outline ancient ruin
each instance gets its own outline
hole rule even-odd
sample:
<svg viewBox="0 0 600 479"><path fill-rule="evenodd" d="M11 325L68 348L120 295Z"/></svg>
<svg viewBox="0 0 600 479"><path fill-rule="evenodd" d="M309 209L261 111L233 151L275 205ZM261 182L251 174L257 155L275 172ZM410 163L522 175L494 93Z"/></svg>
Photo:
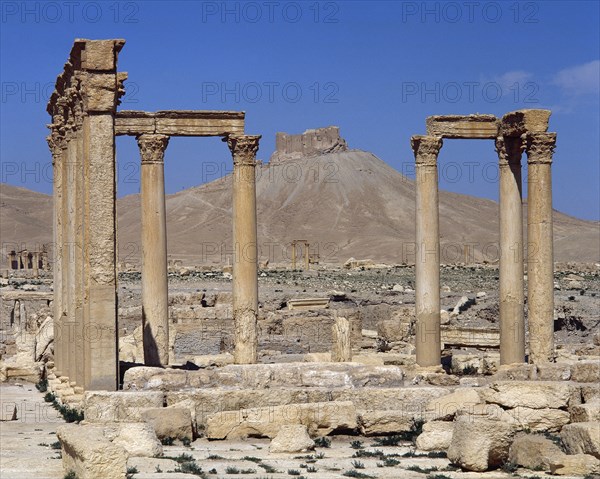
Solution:
<svg viewBox="0 0 600 479"><path fill-rule="evenodd" d="M52 151L54 168L55 228L58 261L55 266L55 319L57 328L75 331L75 341L56 341L56 375L84 390L104 389L115 390L118 383L118 341L115 202L116 198L114 136L129 135L136 137L141 153L143 320L145 363L149 365L168 365L169 347L166 229L164 194L164 152L171 136L223 136L234 158L234 210L233 227L236 246L234 257L234 318L236 326L236 363L254 362L256 357L257 277L255 196L254 175L255 157L260 137L244 135L244 112L162 111L154 113L139 111L116 112L120 97L125 93L123 84L128 74L117 71L117 57L125 42L121 40L76 40L63 73L59 76L47 109L52 117L48 142ZM59 250L66 244L74 244L76 251L71 260ZM92 330L95 340L89 340Z"/></svg>
<svg viewBox="0 0 600 479"><path fill-rule="evenodd" d="M307 130L302 134L294 135L281 132L276 134L276 150L270 158L270 162L275 163L286 160L291 160L308 157L325 153L345 151L347 147L345 140L340 135L339 128L334 126Z"/></svg>
<svg viewBox="0 0 600 479"><path fill-rule="evenodd" d="M440 365L440 250L437 158L444 139L494 139L499 157L500 183L500 355L502 364L525 362L525 339L523 257L521 154L524 150L528 157L528 255L529 361L536 364L552 361L554 348L553 335L553 263L551 164L557 133L547 133L550 110L522 110L508 113L501 120L492 115L446 116L432 116L427 119L427 136L412 136L411 142L416 164L416 235L417 251L416 268L417 364L424 366Z"/></svg>
<svg viewBox="0 0 600 479"><path fill-rule="evenodd" d="M416 216L414 263L399 258L391 264L374 255L320 262L329 253L293 214L288 212L280 245L292 253L277 263L258 257L264 210L257 216L257 182L263 167L256 159L260 136L245 134L245 112L184 110L146 111L117 110L127 74L118 71L116 62L125 40L78 40L74 45L47 108L52 117L48 142L52 152L55 250L51 264L42 252L10 252L8 266L17 265L8 278L1 278L0 380L13 382L3 386L2 429L27 446L27 464L51 478L112 479L183 477L309 478L448 479L560 476L594 478L600 474L600 337L596 315L600 272L597 264L554 263L551 170L556 133L548 133L549 110L519 110L503 115L434 116L427 119L427 134L410 138L416 164L416 182L391 174L373 154L348 149L337 127L309 130L300 135L278 134L271 161L279 167L301 162L310 169L310 186L336 188L330 198L344 198L351 176L374 178L370 191L387 179L393 188L404 188L410 201L393 202L385 223L395 234L399 208L409 224ZM233 157L233 173L205 188L231 200L232 247L216 264L192 265L167 246L168 199L165 194L165 152L172 137L221 137ZM438 188L438 158L444 139L494 139L500 168L499 263L475 261L461 246L454 264L442 262L440 213L446 205ZM140 154L141 271L125 261L118 265L115 136L135 136ZM311 173L335 160L350 165L335 183ZM523 231L522 152L527 154L528 192L527 232ZM26 272L52 264L53 280L43 273L32 281ZM270 192L268 207L278 208L284 195ZM228 222L228 207L220 205L218 222ZM21 471L18 458L1 471ZM350 238L360 226L340 230ZM366 246L380 239L371 232ZM198 204L210 203L198 192ZM351 220L361 212L352 206Z"/></svg>
<svg viewBox="0 0 600 479"><path fill-rule="evenodd" d="M7 253L7 270L31 270L36 276L39 272L39 270L50 270L50 266L48 260L48 253L45 246L40 251L30 251L26 249L18 251L12 250Z"/></svg>

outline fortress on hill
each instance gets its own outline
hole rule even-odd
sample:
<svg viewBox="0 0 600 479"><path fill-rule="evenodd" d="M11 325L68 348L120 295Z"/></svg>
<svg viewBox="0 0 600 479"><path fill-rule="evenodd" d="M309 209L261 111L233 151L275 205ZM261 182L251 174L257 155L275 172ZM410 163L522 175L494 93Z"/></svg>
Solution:
<svg viewBox="0 0 600 479"><path fill-rule="evenodd" d="M310 129L301 134L294 135L281 132L276 133L276 149L269 160L275 162L291 159L296 159L347 150L347 145L345 140L340 136L339 127L335 126L323 127L325 128Z"/></svg>

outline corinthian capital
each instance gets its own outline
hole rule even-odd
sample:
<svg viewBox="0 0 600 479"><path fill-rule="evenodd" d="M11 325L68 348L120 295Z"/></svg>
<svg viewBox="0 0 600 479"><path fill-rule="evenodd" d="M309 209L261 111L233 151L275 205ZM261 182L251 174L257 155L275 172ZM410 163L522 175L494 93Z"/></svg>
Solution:
<svg viewBox="0 0 600 479"><path fill-rule="evenodd" d="M508 166L509 164L520 165L522 151L524 147L522 139L518 137L511 137L501 136L496 138L495 143L495 149L498 154L499 162L499 166Z"/></svg>
<svg viewBox="0 0 600 479"><path fill-rule="evenodd" d="M170 136L158 134L141 134L136 138L140 151L142 165L143 164L164 163L164 153L168 144Z"/></svg>
<svg viewBox="0 0 600 479"><path fill-rule="evenodd" d="M411 137L411 144L415 157L415 161L417 165L428 166L437 166L437 158L443 142L441 137L416 135Z"/></svg>
<svg viewBox="0 0 600 479"><path fill-rule="evenodd" d="M528 158L528 164L552 164L552 157L556 143L556 133L536 132L534 133L529 133L525 134L526 148L525 148Z"/></svg>
<svg viewBox="0 0 600 479"><path fill-rule="evenodd" d="M256 156L259 146L259 141L262 135L228 135L225 139L232 154L234 165L243 164L255 165L256 161Z"/></svg>

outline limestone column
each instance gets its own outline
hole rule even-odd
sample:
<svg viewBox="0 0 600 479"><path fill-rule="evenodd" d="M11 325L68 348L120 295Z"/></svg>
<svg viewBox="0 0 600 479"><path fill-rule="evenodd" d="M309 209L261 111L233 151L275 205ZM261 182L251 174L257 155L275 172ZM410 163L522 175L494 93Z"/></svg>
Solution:
<svg viewBox="0 0 600 479"><path fill-rule="evenodd" d="M257 244L256 195L255 175L256 153L259 147L260 136L240 135L229 135L226 140L232 153L234 166L233 171L233 242L234 249L233 272L233 301L234 337L234 363L239 364L251 364L257 362L257 326L258 304Z"/></svg>
<svg viewBox="0 0 600 479"><path fill-rule="evenodd" d="M412 136L411 145L414 152L416 165L416 252L415 265L416 279L415 298L416 308L416 361L419 366L433 366L441 364L440 307L440 265L438 181L437 157L443 141L440 137L426 136Z"/></svg>
<svg viewBox="0 0 600 479"><path fill-rule="evenodd" d="M306 242L304 244L305 251L304 252L305 265L305 269L307 272L310 268L309 253L309 244L310 243Z"/></svg>
<svg viewBox="0 0 600 479"><path fill-rule="evenodd" d="M536 364L552 361L554 357L554 277L552 199L551 168L552 156L556 141L556 133L540 133L526 133L526 148L528 159L528 220L527 224L528 242L528 310L529 338L529 362Z"/></svg>
<svg viewBox="0 0 600 479"><path fill-rule="evenodd" d="M54 134L47 138L52 152L53 174L53 254L52 260L53 276L53 311L54 333L54 352L55 368L54 372L57 377L61 376L64 370L63 355L63 351L64 345L62 337L63 290L62 248L63 238L63 219L62 198L63 192L62 171L63 151L58 134Z"/></svg>
<svg viewBox="0 0 600 479"><path fill-rule="evenodd" d="M157 366L167 366L169 359L168 281L167 264L167 241L164 172L164 153L169 141L169 136L154 134L144 134L137 137L141 158L142 257L142 308L143 330L144 360L146 365Z"/></svg>
<svg viewBox="0 0 600 479"><path fill-rule="evenodd" d="M500 364L521 363L525 361L524 287L523 273L523 227L521 161L521 138L498 137L496 141L496 147L499 157L500 240L500 249L501 253L499 262L500 292Z"/></svg>
<svg viewBox="0 0 600 479"><path fill-rule="evenodd" d="M332 362L347 362L352 360L351 339L351 326L348 319L340 316L341 317L335 317L334 325L332 327L332 347L331 358Z"/></svg>
<svg viewBox="0 0 600 479"><path fill-rule="evenodd" d="M292 248L291 252L292 264L292 270L295 270L296 268L296 242L294 241L292 241Z"/></svg>

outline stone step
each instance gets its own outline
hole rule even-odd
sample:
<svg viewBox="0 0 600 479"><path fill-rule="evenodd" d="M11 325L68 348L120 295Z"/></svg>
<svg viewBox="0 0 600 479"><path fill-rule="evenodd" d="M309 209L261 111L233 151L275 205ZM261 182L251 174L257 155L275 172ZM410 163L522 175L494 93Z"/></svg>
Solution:
<svg viewBox="0 0 600 479"><path fill-rule="evenodd" d="M215 388L205 389L201 388L182 391L169 391L165 393L166 405L190 408L197 430L203 430L210 416L225 412L233 412L242 415L249 409L268 407L288 406L302 404L351 401L357 410L368 411L379 410L383 411L388 410L400 411L410 417L418 417L424 413L427 404L432 400L450 393L453 389L431 386L417 386L413 387L351 389L345 388L285 388L263 389L229 389Z"/></svg>
<svg viewBox="0 0 600 479"><path fill-rule="evenodd" d="M329 387L362 388L369 387L378 388L400 387L404 385L404 372L399 366L375 366L356 363L280 363L277 364L228 365L220 368L210 369L202 369L194 371L145 367L137 367L127 370L124 376L123 390L161 390L166 391L187 388L212 388L255 389L300 387L305 388L318 388L324 385Z"/></svg>

